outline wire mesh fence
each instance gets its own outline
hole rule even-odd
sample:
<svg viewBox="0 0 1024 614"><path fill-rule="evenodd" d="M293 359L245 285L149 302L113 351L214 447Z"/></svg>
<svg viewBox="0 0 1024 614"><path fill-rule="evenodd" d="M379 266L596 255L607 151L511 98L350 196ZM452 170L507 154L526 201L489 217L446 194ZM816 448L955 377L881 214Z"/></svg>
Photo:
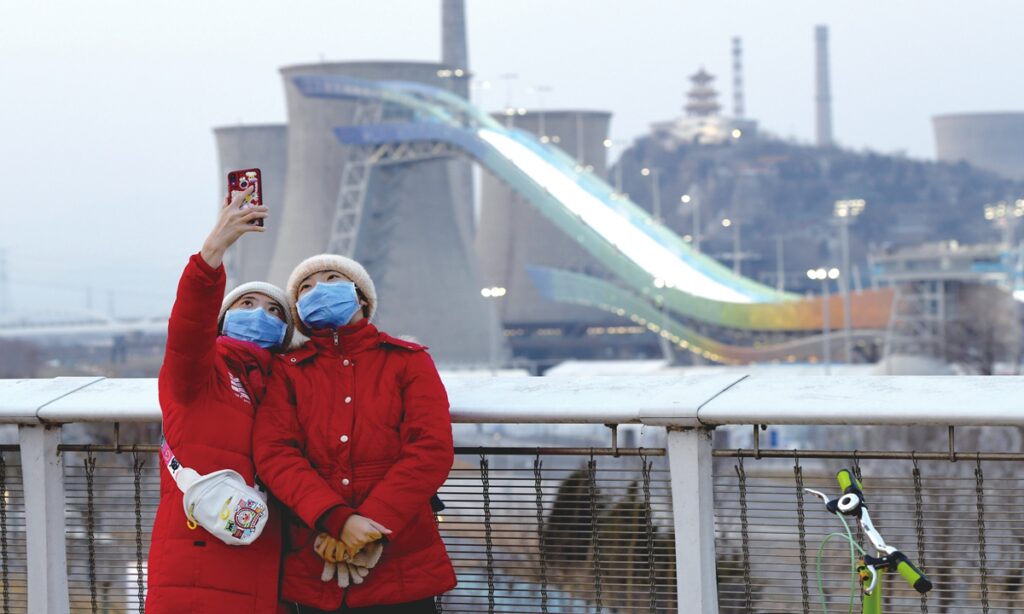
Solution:
<svg viewBox="0 0 1024 614"><path fill-rule="evenodd" d="M912 590L897 574L885 574L882 603L886 612L1024 612L1021 591L1024 556L1024 518L1019 512L1024 494L1024 477L1018 476L1020 461L921 461L914 459L857 462L852 452L849 459L719 459L714 476L720 612L822 612L822 599L833 612L848 612L852 597L855 611L860 611L859 585L851 590L850 545L838 538L821 545L828 534L845 531L840 521L826 510L820 499L803 492L803 488L813 488L834 497L840 494L834 474L845 465L861 475L871 517L888 544L900 549L917 562L935 586L925 597ZM857 527L853 537L873 555L870 545ZM819 570L822 578L820 590L817 578Z"/></svg>
<svg viewBox="0 0 1024 614"><path fill-rule="evenodd" d="M445 612L675 612L675 554L668 469L660 459L638 456L628 458L563 456L531 457L529 467L502 465L502 458L461 456L440 494L448 507L443 513L442 532L458 572L459 588L440 599Z"/></svg>
<svg viewBox="0 0 1024 614"><path fill-rule="evenodd" d="M17 446L0 446L0 591L0 612L27 612L27 583L25 513L23 483L19 456Z"/></svg>
<svg viewBox="0 0 1024 614"><path fill-rule="evenodd" d="M615 458L608 449L595 449L584 455L507 454L476 450L460 456L440 494L447 508L436 516L459 578L459 586L439 600L443 612L675 612L675 562L669 477L661 449ZM149 535L158 502L160 467L150 445L141 452L86 451L88 446L74 446L75 452L64 451L69 594L73 612L143 612ZM3 612L25 612L24 602L3 608Z"/></svg>
<svg viewBox="0 0 1024 614"><path fill-rule="evenodd" d="M917 457L863 460L868 452L849 453L847 458L743 458L718 449L714 475L718 591L720 612L822 612L822 598L834 612L860 609L859 591L851 585L849 546L840 539L822 540L844 528L805 487L838 496L835 471L848 466L861 475L871 515L887 541L909 555L930 577L936 588L922 598L893 573L884 576L884 610L895 612L1023 612L1024 558L1024 475L1018 475L1021 459L958 455L958 462ZM676 558L669 472L664 450L611 449L511 450L463 448L440 494L447 507L436 517L459 577L459 587L439 600L444 612L685 612L676 602ZM158 501L159 466L153 445L117 453L107 447L65 446L64 461L69 593L73 612L143 612L150 530ZM17 446L0 447L0 612L26 612L26 545L24 494ZM854 527L854 537L868 549L864 536Z"/></svg>
<svg viewBox="0 0 1024 614"><path fill-rule="evenodd" d="M102 612L107 613L144 612L145 598L146 565L154 516L159 502L159 464L155 452L96 453L64 452L65 510L69 596L72 612Z"/></svg>

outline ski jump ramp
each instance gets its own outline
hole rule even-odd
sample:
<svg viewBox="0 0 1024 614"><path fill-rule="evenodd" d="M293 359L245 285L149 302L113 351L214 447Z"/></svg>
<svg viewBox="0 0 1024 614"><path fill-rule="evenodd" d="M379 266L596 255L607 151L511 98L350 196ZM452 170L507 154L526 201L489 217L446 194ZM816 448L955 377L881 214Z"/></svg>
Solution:
<svg viewBox="0 0 1024 614"><path fill-rule="evenodd" d="M543 266L528 271L542 295L551 300L594 307L622 316L647 327L671 344L716 362L731 363L813 359L820 353L824 311L821 299L781 292L733 272L715 260L692 249L685 241L603 180L583 168L560 149L541 142L531 134L505 126L469 102L442 89L418 83L397 81L371 81L339 76L299 76L293 82L304 96L350 99L400 110L401 121L335 127L335 134L342 143L370 148L406 144L432 144L470 157L507 184L616 276L612 281ZM851 294L851 311L855 342L877 340L888 323L892 292L888 289ZM779 342L744 345L725 343L699 331L706 328L749 331L792 337ZM829 328L842 328L843 308L839 296L831 298Z"/></svg>

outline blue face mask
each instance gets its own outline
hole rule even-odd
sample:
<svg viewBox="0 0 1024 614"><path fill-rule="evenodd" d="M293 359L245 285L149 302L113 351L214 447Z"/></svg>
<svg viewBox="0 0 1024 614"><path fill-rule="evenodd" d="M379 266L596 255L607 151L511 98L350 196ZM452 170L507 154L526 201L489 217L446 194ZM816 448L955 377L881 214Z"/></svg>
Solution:
<svg viewBox="0 0 1024 614"><path fill-rule="evenodd" d="M326 283L321 281L297 300L297 308L300 318L311 329L337 328L348 324L356 312L360 308L355 283L348 281Z"/></svg>
<svg viewBox="0 0 1024 614"><path fill-rule="evenodd" d="M266 349L281 345L284 339L287 328L286 324L276 317L266 312L263 308L243 309L230 309L225 315L223 325L223 334L235 339L252 342Z"/></svg>

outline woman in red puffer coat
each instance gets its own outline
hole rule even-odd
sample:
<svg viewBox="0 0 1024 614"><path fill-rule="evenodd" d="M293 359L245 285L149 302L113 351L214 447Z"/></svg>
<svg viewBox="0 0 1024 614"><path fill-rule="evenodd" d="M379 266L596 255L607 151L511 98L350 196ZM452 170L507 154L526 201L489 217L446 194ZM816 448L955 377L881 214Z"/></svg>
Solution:
<svg viewBox="0 0 1024 614"><path fill-rule="evenodd" d="M288 297L296 302L296 326L311 337L303 346L279 357L267 396L258 411L254 433L254 455L260 476L273 494L295 514L286 519L282 601L295 602L296 613L359 612L415 614L435 612L434 598L456 586L455 574L435 522L430 500L446 479L454 459L448 397L425 347L389 336L370 323L378 299L371 278L360 264L342 256L320 255L302 262L291 275L287 287ZM383 546L381 558L364 579L353 574L349 582L344 562L338 566L339 583L321 576L326 564L314 546L325 537L338 540L349 553Z"/></svg>
<svg viewBox="0 0 1024 614"><path fill-rule="evenodd" d="M286 347L292 332L292 319L286 295L277 287L261 282L246 283L224 296L225 274L222 259L226 249L245 233L263 229L248 222L266 217L265 207L240 208L249 190L225 201L217 223L200 252L192 256L181 277L169 324L166 351L158 382L165 440L181 464L203 475L224 469L234 469L252 486L255 478L251 447L254 411L265 393L273 352ZM280 511L271 504L267 524L259 538L249 546L229 546L194 524L190 527L183 509L182 494L166 466L161 471L160 497L149 556L146 613L277 613L280 563Z"/></svg>

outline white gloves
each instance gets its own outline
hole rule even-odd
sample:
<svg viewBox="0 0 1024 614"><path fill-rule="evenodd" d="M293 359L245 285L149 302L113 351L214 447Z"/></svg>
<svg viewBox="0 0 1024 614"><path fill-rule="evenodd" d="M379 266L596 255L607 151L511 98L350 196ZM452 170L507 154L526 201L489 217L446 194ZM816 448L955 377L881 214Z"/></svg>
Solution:
<svg viewBox="0 0 1024 614"><path fill-rule="evenodd" d="M346 588L351 584L360 585L368 575L370 571L378 562L383 552L383 542L375 541L366 546L350 559L344 561L332 562L325 559L325 563L320 579L326 583L335 578L340 588ZM320 553L324 540L332 539L327 534L320 534L314 543L314 549Z"/></svg>
<svg viewBox="0 0 1024 614"><path fill-rule="evenodd" d="M349 563L331 563L324 560L324 568L320 579L325 582L331 581L335 576L339 587L346 588L351 584L361 584L365 578L369 573L369 569L362 567L358 567Z"/></svg>

